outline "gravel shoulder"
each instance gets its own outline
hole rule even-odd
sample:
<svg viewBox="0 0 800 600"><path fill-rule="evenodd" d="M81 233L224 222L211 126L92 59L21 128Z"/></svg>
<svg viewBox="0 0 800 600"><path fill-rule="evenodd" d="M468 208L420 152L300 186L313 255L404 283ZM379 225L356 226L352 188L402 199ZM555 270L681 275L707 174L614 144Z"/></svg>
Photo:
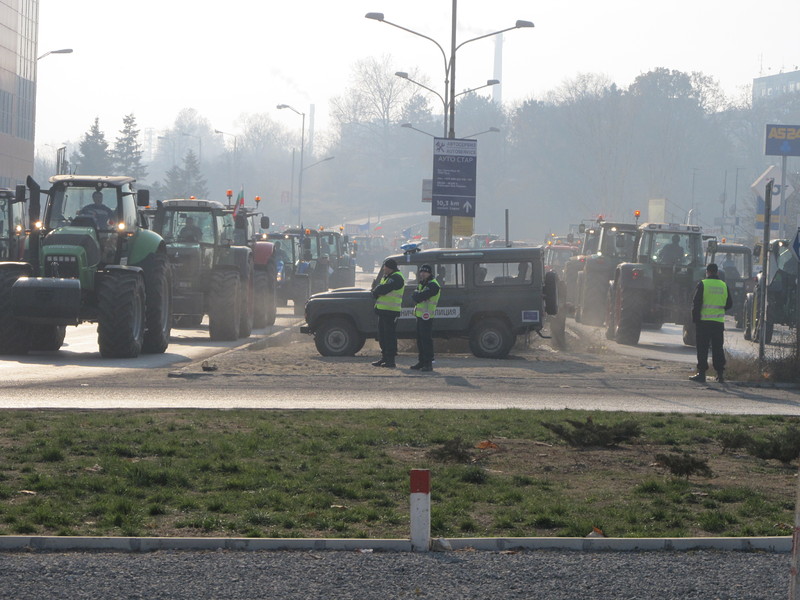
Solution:
<svg viewBox="0 0 800 600"><path fill-rule="evenodd" d="M571 329L566 348L556 348L552 342L533 335L527 338L521 337L506 359L483 359L472 356L464 340L436 340L435 373L441 376L455 376L477 380L529 382L546 375L562 375L570 379L593 381L599 377L614 378L646 377L667 380L685 379L692 371L685 363L630 357L615 353L597 331L591 333ZM416 348L414 340L400 340L397 369L377 369L368 364L381 355L376 340L368 340L363 349L354 357L324 357L318 354L310 336L298 333L292 328L285 332L215 356L203 361L196 361L177 370L182 374L203 373L220 376L265 376L358 377L363 376L389 378L427 377L408 369L416 361Z"/></svg>

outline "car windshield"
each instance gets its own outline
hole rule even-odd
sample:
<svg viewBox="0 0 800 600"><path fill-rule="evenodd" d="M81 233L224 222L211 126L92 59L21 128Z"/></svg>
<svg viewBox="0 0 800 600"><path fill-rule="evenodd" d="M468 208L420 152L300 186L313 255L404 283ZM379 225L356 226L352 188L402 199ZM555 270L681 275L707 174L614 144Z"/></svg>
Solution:
<svg viewBox="0 0 800 600"><path fill-rule="evenodd" d="M118 196L116 188L110 187L98 189L94 187L69 186L59 187L54 190L46 224L50 227L58 227L73 223L80 224L94 224L98 230L113 230L118 220Z"/></svg>

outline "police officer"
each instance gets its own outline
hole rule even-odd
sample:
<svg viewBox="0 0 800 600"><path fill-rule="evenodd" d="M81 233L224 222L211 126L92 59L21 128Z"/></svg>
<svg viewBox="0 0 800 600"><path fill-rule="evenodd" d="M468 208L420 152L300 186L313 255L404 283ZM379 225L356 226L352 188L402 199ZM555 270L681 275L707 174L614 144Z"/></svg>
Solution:
<svg viewBox="0 0 800 600"><path fill-rule="evenodd" d="M732 297L726 283L718 278L718 266L714 263L709 263L706 268L706 278L698 283L693 297L692 316L696 329L697 373L689 379L699 383L705 383L708 366L708 351L710 345L712 353L712 363L717 375L717 382L724 382L724 369L726 362L723 348L724 340L724 318L726 310L730 309L732 305Z"/></svg>
<svg viewBox="0 0 800 600"><path fill-rule="evenodd" d="M400 314L405 282L402 274L398 269L396 261L390 258L384 261L381 272L381 279L372 290L372 296L376 298L375 309L378 316L378 338L382 357L371 365L378 367L394 368L397 351L396 321Z"/></svg>
<svg viewBox="0 0 800 600"><path fill-rule="evenodd" d="M414 314L416 318L416 329L418 353L418 361L411 369L429 372L433 370L432 366L434 355L432 332L434 314L441 294L441 289L439 284L432 274L431 265L423 264L419 269L417 278L419 283L416 289L412 294L412 299L415 304Z"/></svg>

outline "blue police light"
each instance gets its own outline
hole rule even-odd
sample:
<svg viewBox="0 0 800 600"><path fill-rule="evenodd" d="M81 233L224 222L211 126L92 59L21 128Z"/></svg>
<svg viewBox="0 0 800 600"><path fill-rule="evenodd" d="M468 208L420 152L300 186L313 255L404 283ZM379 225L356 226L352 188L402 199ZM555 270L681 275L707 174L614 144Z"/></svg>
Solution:
<svg viewBox="0 0 800 600"><path fill-rule="evenodd" d="M421 250L419 243L413 242L407 242L409 243L402 244L400 248L406 254L411 254L417 252Z"/></svg>

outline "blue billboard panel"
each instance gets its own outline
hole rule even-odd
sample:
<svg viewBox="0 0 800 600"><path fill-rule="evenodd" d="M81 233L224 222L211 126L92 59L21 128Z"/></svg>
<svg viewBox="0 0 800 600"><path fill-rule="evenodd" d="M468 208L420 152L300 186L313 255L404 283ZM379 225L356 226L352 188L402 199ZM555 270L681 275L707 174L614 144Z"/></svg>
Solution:
<svg viewBox="0 0 800 600"><path fill-rule="evenodd" d="M477 140L461 139L434 138L433 162L432 216L452 216L475 217L477 154Z"/></svg>
<svg viewBox="0 0 800 600"><path fill-rule="evenodd" d="M765 155L786 156L800 156L800 125L786 125L766 124L765 145Z"/></svg>

